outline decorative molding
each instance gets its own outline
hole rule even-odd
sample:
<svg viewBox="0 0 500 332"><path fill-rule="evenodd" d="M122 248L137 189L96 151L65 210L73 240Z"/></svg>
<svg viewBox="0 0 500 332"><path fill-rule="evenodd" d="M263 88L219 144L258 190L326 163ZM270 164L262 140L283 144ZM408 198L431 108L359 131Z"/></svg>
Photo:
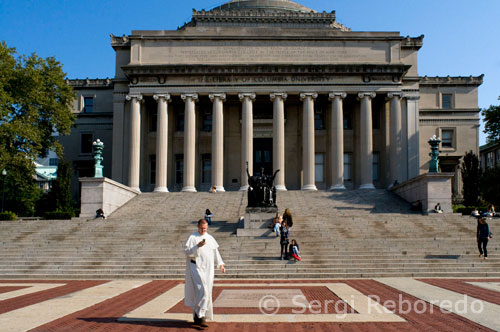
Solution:
<svg viewBox="0 0 500 332"><path fill-rule="evenodd" d="M143 96L140 94L128 94L130 95L126 95L126 99L127 101L131 101L132 99L136 99L137 101L141 101L143 100Z"/></svg>
<svg viewBox="0 0 500 332"><path fill-rule="evenodd" d="M198 94L194 93L196 94L181 94L181 99L186 102L189 98L190 99L194 102L196 103L198 100Z"/></svg>
<svg viewBox="0 0 500 332"><path fill-rule="evenodd" d="M333 99L338 98L345 99L347 95L347 93L343 92L333 92L329 93L329 100L335 100Z"/></svg>
<svg viewBox="0 0 500 332"><path fill-rule="evenodd" d="M287 99L288 95L288 94L284 92L281 92L277 93L271 93L270 96L271 101L273 101L277 98L283 99L281 100L284 101Z"/></svg>
<svg viewBox="0 0 500 332"><path fill-rule="evenodd" d="M167 103L168 102L172 101L171 100L171 95L167 93L168 94L154 94L153 96L154 100L158 101L157 102L161 100L161 99L165 99Z"/></svg>
<svg viewBox="0 0 500 332"><path fill-rule="evenodd" d="M387 95L389 99L394 99L392 98L397 97L401 99L405 97L405 94L402 92L389 92Z"/></svg>
<svg viewBox="0 0 500 332"><path fill-rule="evenodd" d="M358 93L358 98L363 99L361 98L368 97L371 99L372 99L376 97L376 93L374 92L362 92Z"/></svg>
<svg viewBox="0 0 500 332"><path fill-rule="evenodd" d="M242 101L246 98L249 98L252 102L255 101L256 97L256 94L254 93L241 93L238 95L240 100Z"/></svg>
<svg viewBox="0 0 500 332"><path fill-rule="evenodd" d="M317 99L318 95L318 93L312 93L306 92L308 93L300 93L300 100L302 101L307 98L310 97L314 100Z"/></svg>
<svg viewBox="0 0 500 332"><path fill-rule="evenodd" d="M227 101L226 100L226 94L224 93L216 93L212 94L209 94L209 98L213 103L214 99L218 98L223 102Z"/></svg>
<svg viewBox="0 0 500 332"><path fill-rule="evenodd" d="M483 84L484 74L478 76L472 76L464 77L460 76L456 77L449 76L443 77L445 76L427 77L429 76L420 77L420 82L419 80L420 85L469 85L478 86Z"/></svg>
<svg viewBox="0 0 500 332"><path fill-rule="evenodd" d="M124 35L120 37L112 34L110 34L111 44L113 48L130 48L131 44L130 43L130 39L128 36Z"/></svg>
<svg viewBox="0 0 500 332"><path fill-rule="evenodd" d="M401 46L402 48L419 50L423 45L423 43L424 35L420 35L419 37L413 37L408 36L401 42Z"/></svg>

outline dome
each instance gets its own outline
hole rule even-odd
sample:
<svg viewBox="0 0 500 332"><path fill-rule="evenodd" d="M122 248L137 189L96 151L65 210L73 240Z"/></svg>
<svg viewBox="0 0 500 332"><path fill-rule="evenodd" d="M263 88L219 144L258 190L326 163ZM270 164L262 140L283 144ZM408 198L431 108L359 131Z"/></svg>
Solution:
<svg viewBox="0 0 500 332"><path fill-rule="evenodd" d="M214 8L210 11L218 11L216 10L227 11L245 9L269 10L280 11L285 11L300 12L305 13L316 12L311 9L297 3L293 1L287 0L233 0L229 2Z"/></svg>

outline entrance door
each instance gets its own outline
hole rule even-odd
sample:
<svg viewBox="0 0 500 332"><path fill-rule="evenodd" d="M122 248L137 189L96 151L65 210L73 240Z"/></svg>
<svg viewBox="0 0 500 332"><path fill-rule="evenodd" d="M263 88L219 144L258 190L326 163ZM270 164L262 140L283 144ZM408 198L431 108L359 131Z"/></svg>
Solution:
<svg viewBox="0 0 500 332"><path fill-rule="evenodd" d="M254 160L253 166L254 174L250 175L261 175L261 171L264 167L264 173L268 175L272 175L273 167L272 144L272 138L254 138L254 156L253 160Z"/></svg>

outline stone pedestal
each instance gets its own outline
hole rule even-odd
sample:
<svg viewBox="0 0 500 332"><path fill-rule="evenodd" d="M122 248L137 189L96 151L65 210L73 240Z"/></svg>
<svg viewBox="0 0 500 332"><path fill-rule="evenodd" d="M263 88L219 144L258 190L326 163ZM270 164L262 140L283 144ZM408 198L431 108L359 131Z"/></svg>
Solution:
<svg viewBox="0 0 500 332"><path fill-rule="evenodd" d="M273 229L268 226L273 225L274 219L278 211L278 207L247 207L245 212L244 221L244 228L237 229L237 236L264 236L271 235Z"/></svg>

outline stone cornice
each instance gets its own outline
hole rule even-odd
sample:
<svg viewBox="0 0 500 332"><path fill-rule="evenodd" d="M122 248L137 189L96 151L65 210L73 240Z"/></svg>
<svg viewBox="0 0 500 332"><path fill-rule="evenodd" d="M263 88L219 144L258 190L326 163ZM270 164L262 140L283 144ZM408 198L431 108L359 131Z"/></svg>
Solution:
<svg viewBox="0 0 500 332"><path fill-rule="evenodd" d="M91 79L88 78L84 79L66 79L66 83L72 87L75 88L94 88L92 89L101 88L111 88L115 85L114 84L113 80L109 78L103 79Z"/></svg>
<svg viewBox="0 0 500 332"><path fill-rule="evenodd" d="M291 74L297 75L326 74L367 75L396 75L399 79L410 69L410 65L397 64L393 65L389 64L358 64L324 65L291 65L287 64L279 65L261 65L128 65L121 67L129 78L143 76L157 76L160 82L162 79L162 75L178 75L182 76L191 75L224 75L267 74L276 74L280 75Z"/></svg>
<svg viewBox="0 0 500 332"><path fill-rule="evenodd" d="M130 37L125 35L121 36L116 36L112 34L110 34L111 44L112 47L116 50L120 48L130 48L131 44L130 41Z"/></svg>
<svg viewBox="0 0 500 332"><path fill-rule="evenodd" d="M420 82L419 80L420 85L457 85L476 86L480 86L483 82L484 74L478 76L461 77L463 76L453 77L449 76L443 77L435 76L437 77L427 77L429 76L420 77Z"/></svg>
<svg viewBox="0 0 500 332"><path fill-rule="evenodd" d="M406 39L405 37L401 43L401 47L404 49L412 49L419 50L423 45L423 43L424 35L422 35L418 37L412 37L414 38L407 36Z"/></svg>

